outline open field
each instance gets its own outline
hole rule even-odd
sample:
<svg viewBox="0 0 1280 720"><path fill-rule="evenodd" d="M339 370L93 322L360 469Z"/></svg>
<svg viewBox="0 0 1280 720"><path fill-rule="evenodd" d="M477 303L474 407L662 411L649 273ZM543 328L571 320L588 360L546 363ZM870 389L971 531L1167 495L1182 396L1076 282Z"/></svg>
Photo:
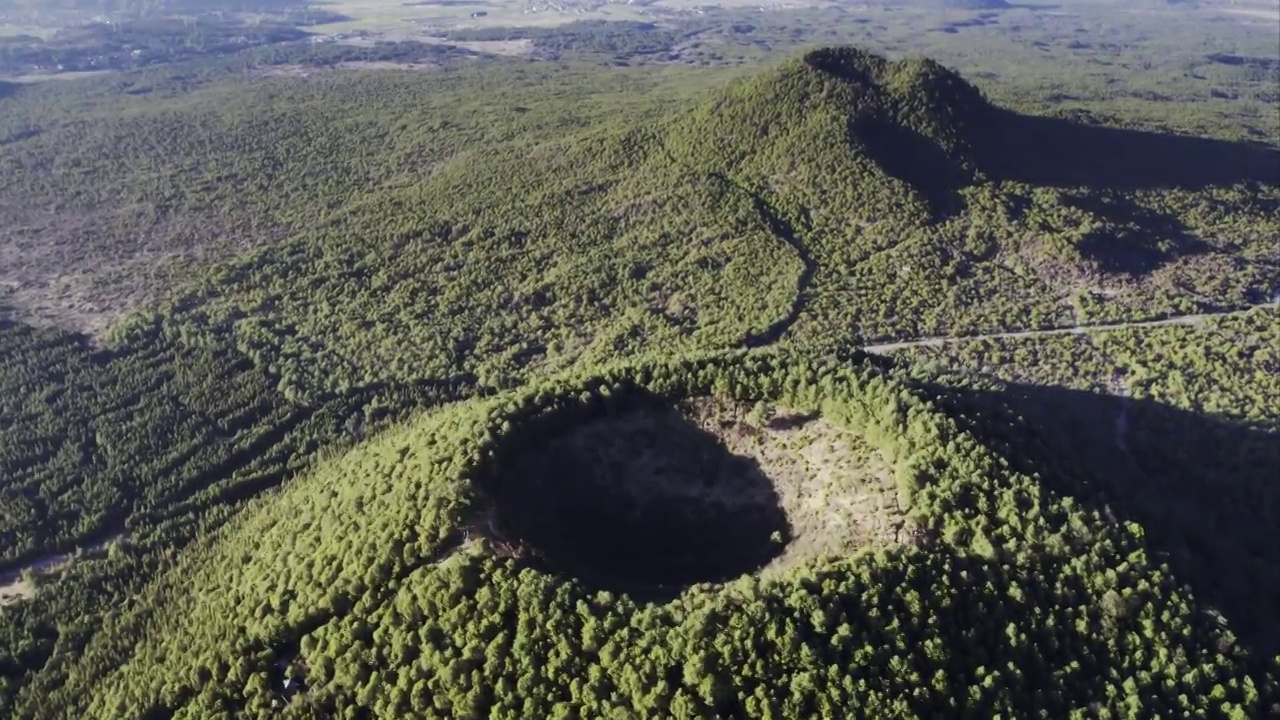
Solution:
<svg viewBox="0 0 1280 720"><path fill-rule="evenodd" d="M443 31L465 28L532 26L549 27L584 20L614 21L654 19L654 15L639 6L590 0L586 2L529 2L518 0L453 0L410 2L395 0L338 0L325 8L351 17L353 20L313 26L315 32L335 34L357 33L389 41L420 40L437 36Z"/></svg>
<svg viewBox="0 0 1280 720"><path fill-rule="evenodd" d="M1194 6L1210 12L1224 13L1247 18L1280 23L1280 1L1274 0L1210 0L1206 2L1195 2ZM1264 27L1276 28L1276 25L1272 24Z"/></svg>
<svg viewBox="0 0 1280 720"><path fill-rule="evenodd" d="M26 35L43 38L47 38L56 32L56 28L34 25L28 25L13 23L7 23L0 21L0 38L22 35Z"/></svg>
<svg viewBox="0 0 1280 720"><path fill-rule="evenodd" d="M95 77L112 73L104 69L103 71L55 72L29 73L5 76L0 76L0 80L18 83L34 83L54 80L61 81L71 81Z"/></svg>

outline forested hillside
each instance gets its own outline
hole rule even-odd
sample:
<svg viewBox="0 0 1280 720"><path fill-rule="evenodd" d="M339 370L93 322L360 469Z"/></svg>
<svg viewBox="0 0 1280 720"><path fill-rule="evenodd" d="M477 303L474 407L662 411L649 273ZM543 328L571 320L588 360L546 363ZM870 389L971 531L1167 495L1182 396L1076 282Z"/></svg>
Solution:
<svg viewBox="0 0 1280 720"><path fill-rule="evenodd" d="M308 689L283 708L287 717L325 716L339 708L366 707L379 716L506 717L596 715L702 717L806 717L858 706L888 717L948 712L973 716L1082 713L1095 703L1122 713L1208 711L1226 716L1254 717L1273 688L1263 676L1251 677L1246 655L1192 609L1172 578L1145 558L1140 525L1114 525L1010 466L912 393L868 369L794 366L780 359L737 357L614 369L594 378L563 378L486 401L428 415L319 468L233 521L191 551L118 619L117 631L98 634L68 666L67 684L51 695L74 716L113 716L143 709L176 717L265 716L278 711L285 678L301 679ZM695 586L670 603L647 605L557 572L531 555L494 553L493 542L513 542L476 515L492 512L493 483L522 482L507 458L553 433L635 401L642 390L664 399L708 395L811 412L854 430L885 455L920 533L914 546L804 565L767 582L749 576L722 587ZM117 668L116 632L141 633L142 644Z"/></svg>
<svg viewBox="0 0 1280 720"><path fill-rule="evenodd" d="M1280 149L1000 107L966 78L937 63L838 47L811 51L737 78L482 59L452 49L384 71L342 67L350 50L237 56L179 73L153 69L77 83L12 86L0 95L0 588L0 715L35 718L392 717L843 717L856 708L877 717L1262 717L1280 711L1277 558L1267 536L1278 509L1270 480L1278 460L1274 293L1280 285ZM1092 325L1231 312L1205 325L1088 331ZM946 338L881 359L859 351L870 342ZM984 333L1078 327L1083 335L962 341Z"/></svg>

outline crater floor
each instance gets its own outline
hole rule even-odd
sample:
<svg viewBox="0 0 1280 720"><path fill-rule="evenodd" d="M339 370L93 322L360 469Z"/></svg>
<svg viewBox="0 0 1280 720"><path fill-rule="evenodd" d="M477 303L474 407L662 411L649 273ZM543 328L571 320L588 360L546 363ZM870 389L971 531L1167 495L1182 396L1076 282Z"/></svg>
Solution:
<svg viewBox="0 0 1280 720"><path fill-rule="evenodd" d="M803 414L761 404L753 406L702 397L676 404L646 397L553 432L549 438L519 452L495 486L496 522L502 535L519 543L553 571L574 575L589 585L649 598L672 596L695 584L724 582L751 573L771 574L808 560L848 557L864 548L905 542L912 536L886 462L856 434L812 414Z"/></svg>

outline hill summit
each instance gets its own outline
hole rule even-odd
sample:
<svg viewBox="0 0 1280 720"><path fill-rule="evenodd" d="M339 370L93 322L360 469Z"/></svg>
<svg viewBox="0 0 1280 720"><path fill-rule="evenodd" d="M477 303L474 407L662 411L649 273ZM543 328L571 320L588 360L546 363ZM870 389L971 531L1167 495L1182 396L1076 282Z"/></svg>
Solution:
<svg viewBox="0 0 1280 720"><path fill-rule="evenodd" d="M1140 277L1179 259L1210 253L1189 226L1154 207L1141 207L1130 193L1137 190L1194 189L1252 181L1274 183L1280 177L1275 149L1051 116L1026 114L992 104L976 86L934 60L920 58L890 60L852 46L815 49L729 88L677 120L666 139L671 153L689 167L718 174L769 205L782 217L821 267L860 262L888 247L900 247L904 254L886 272L980 261L994 252L1029 258L1027 271L1055 284L1058 277L1097 273ZM980 243L968 247L936 226L951 219L985 233L999 226L990 246ZM920 239L917 255L907 260L901 241L908 236ZM1039 246L1028 246L1020 238L1055 236Z"/></svg>
<svg viewBox="0 0 1280 720"><path fill-rule="evenodd" d="M1100 124L1097 120L1025 114L991 104L980 90L940 63L926 58L891 60L848 45L816 49L730 88L678 123L670 144L687 150L686 160L703 167L718 167L745 180L752 175L762 185L785 189L778 176L822 179L824 191L851 182L840 201L889 203L879 209L903 212L903 189L913 192L935 212L955 210L958 189L981 180L1010 180L1025 184L1121 191L1167 188L1195 189L1252 180L1274 184L1279 179L1274 148ZM892 182L876 190L888 177L907 186Z"/></svg>
<svg viewBox="0 0 1280 720"><path fill-rule="evenodd" d="M951 70L930 59L910 59L891 62L855 48L843 47L812 51L801 58L807 69L847 85L855 95L850 107L850 138L887 173L928 194L973 180L977 165L976 147L980 141L979 135L991 120L992 109L980 91Z"/></svg>
<svg viewBox="0 0 1280 720"><path fill-rule="evenodd" d="M829 199L834 189L845 206L902 206L904 190L936 212L946 206L948 194L978 178L977 147L994 111L978 89L935 61L924 59L891 60L850 46L817 49L727 90L678 123L669 145L684 150L688 164L715 168L750 185L771 187L782 192L816 190Z"/></svg>
<svg viewBox="0 0 1280 720"><path fill-rule="evenodd" d="M851 47L835 47L811 51L799 60L809 70L849 85L857 94L851 108L854 121L864 123L871 120L892 121L929 139L949 150L959 153L963 151L969 134L977 130L977 124L990 112L990 106L980 92L954 72L933 60L925 58L894 61Z"/></svg>

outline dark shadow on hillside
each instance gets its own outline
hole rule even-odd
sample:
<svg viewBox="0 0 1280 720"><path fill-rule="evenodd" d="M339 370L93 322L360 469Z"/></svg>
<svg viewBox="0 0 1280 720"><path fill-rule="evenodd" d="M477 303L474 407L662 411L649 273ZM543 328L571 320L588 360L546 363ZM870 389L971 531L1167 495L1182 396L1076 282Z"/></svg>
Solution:
<svg viewBox="0 0 1280 720"><path fill-rule="evenodd" d="M1280 147L1103 126L1086 112L1073 119L1027 115L991 105L975 86L933 61L893 62L855 47L839 46L813 50L802 57L809 68L859 89L862 99L851 111L859 117L851 129L854 137L862 136L874 158L890 174L918 188L933 201L967 184L974 165L990 178L1046 186L1083 187L1121 191L1149 188L1198 188L1251 181L1280 185ZM958 136L943 142L950 127ZM881 113L867 112L879 103Z"/></svg>
<svg viewBox="0 0 1280 720"><path fill-rule="evenodd" d="M964 211L964 202L959 190L973 181L973 174L934 140L895 121L875 119L854 121L851 134L862 141L865 152L886 174L907 184L927 202L933 221L940 221Z"/></svg>
<svg viewBox="0 0 1280 720"><path fill-rule="evenodd" d="M1119 190L1177 187L1191 189L1253 181L1280 185L1280 150L1260 145L1091 125L1064 119L1023 115L994 107L990 130L977 139L980 166L993 179L1018 181L1037 185L1074 186Z"/></svg>
<svg viewBox="0 0 1280 720"><path fill-rule="evenodd" d="M790 528L772 484L753 459L731 454L715 436L699 428L668 403L639 392L591 417L550 417L514 431L504 442L514 450L486 480L496 515L496 533L519 544L538 566L577 578L586 586L624 592L641 601L666 600L695 584L721 582L755 571L781 553L790 537Z"/></svg>
<svg viewBox="0 0 1280 720"><path fill-rule="evenodd" d="M1045 713L1045 698L1071 698L1074 708L1106 703L1117 681L1107 676L1107 669L1120 665L1112 642L1101 628L1085 626L1068 618L1082 598L1070 589L1079 587L1065 558L1035 557L1014 571L1000 562L959 554L944 545L914 555L879 563L858 581L855 592L832 591L850 582L849 571L838 566L817 574L804 584L827 597L822 614L832 626L849 625L858 639L852 643L833 642L828 628L813 626L807 617L798 617L789 591L765 595L762 618L793 618L826 665L847 669L853 678L881 668L867 666L856 657L861 649L898 647L903 638L929 638L929 642L908 641L901 657L910 673L881 672L874 676L887 695L903 699L913 718L1066 717L1065 704ZM1017 668L1017 673L1001 676L1003 692L986 694L960 709L951 707L956 696L966 694L979 657ZM1154 683L1142 686L1146 703L1175 701L1179 689ZM754 644L758 649L778 646L764 623ZM1036 598L1036 605L1050 612L1025 612L1026 605L1010 603L1010 597ZM719 717L749 717L748 713L717 707ZM1009 642L1010 628L1017 628L1017 642ZM924 677L949 680L940 683L920 681ZM911 603L902 602L906 592L915 596ZM930 646L948 649L936 653ZM845 717L865 717L854 712ZM811 717L842 717L815 714Z"/></svg>
<svg viewBox="0 0 1280 720"><path fill-rule="evenodd" d="M1249 56L1221 53L1214 53L1205 57L1215 63L1236 67L1248 67L1263 71L1280 71L1280 60L1268 57Z"/></svg>
<svg viewBox="0 0 1280 720"><path fill-rule="evenodd" d="M734 183L725 176L718 173L714 176L730 187L735 188L750 195L753 206L761 220L774 236L793 250L802 263L803 268L796 281L796 291L787 313L760 332L748 334L743 340L747 348L763 347L777 343L797 322L808 303L808 292L819 265L799 237L792 223L787 220L762 197Z"/></svg>
<svg viewBox="0 0 1280 720"><path fill-rule="evenodd" d="M15 94L19 88L19 84L11 82L0 80L0 101Z"/></svg>
<svg viewBox="0 0 1280 720"><path fill-rule="evenodd" d="M42 132L38 129L28 128L16 131L6 136L0 138L0 145L5 145L18 142L38 136Z"/></svg>
<svg viewBox="0 0 1280 720"><path fill-rule="evenodd" d="M1280 651L1280 545L1274 533L1280 522L1280 434L1148 401L1049 387L1013 385L1004 392L942 391L941 404L969 419L975 433L1026 472L1039 472L1049 492L1071 497L1113 522L1133 521L1142 526L1150 553L1170 566L1177 581L1190 585L1204 610L1218 610L1241 643L1265 659ZM1017 416L1027 420L1020 430L1013 422Z"/></svg>
<svg viewBox="0 0 1280 720"><path fill-rule="evenodd" d="M1082 257L1097 264L1099 268L1107 272L1137 275L1144 274L1181 257L1207 252L1211 247L1194 235L1178 217L1141 207L1122 195L1107 193L1094 196L1068 199L1065 203L1090 213L1104 222L1106 226L1090 233L1079 242L1078 249Z"/></svg>
<svg viewBox="0 0 1280 720"><path fill-rule="evenodd" d="M987 107L979 92L952 72L932 61L893 62L855 47L841 46L814 50L804 55L803 62L811 69L850 86L859 100L850 108L849 139L887 175L908 184L928 204L933 221L940 221L965 209L959 190L975 179L969 154L950 147L943 140L949 126L963 127L976 108Z"/></svg>

